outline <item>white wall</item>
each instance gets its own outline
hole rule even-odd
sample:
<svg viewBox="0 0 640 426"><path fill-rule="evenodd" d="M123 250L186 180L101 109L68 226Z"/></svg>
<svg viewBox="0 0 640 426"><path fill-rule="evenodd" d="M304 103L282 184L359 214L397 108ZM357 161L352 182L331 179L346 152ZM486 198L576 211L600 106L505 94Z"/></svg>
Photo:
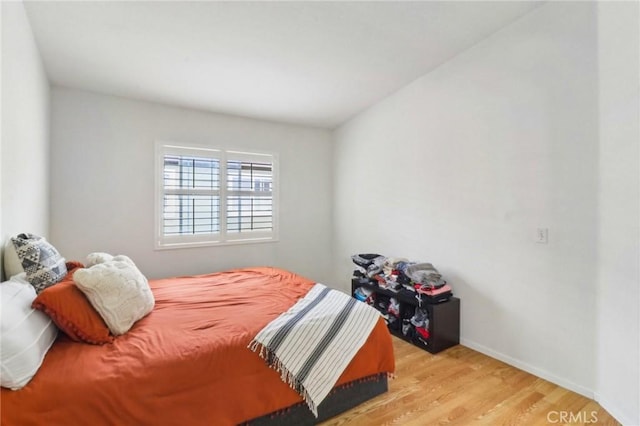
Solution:
<svg viewBox="0 0 640 426"><path fill-rule="evenodd" d="M374 251L433 263L450 282L461 301L461 333L462 343L588 396L593 396L596 363L595 356L596 302L598 141L596 4L560 2L544 5L410 84L338 129L335 144L335 236L337 272L346 287L351 268L349 254ZM534 241L536 227L549 228L549 244L538 244Z"/></svg>
<svg viewBox="0 0 640 426"><path fill-rule="evenodd" d="M48 237L49 225L49 86L22 2L1 2L2 14L2 127L0 179L0 243L3 247L7 238L21 232L30 232Z"/></svg>
<svg viewBox="0 0 640 426"><path fill-rule="evenodd" d="M640 319L639 315L640 305L640 131L640 35L639 30L640 10L638 2L599 2L598 9L600 139L599 159L598 218L598 252L597 379L597 399L623 424L640 425Z"/></svg>
<svg viewBox="0 0 640 426"><path fill-rule="evenodd" d="M63 254L69 258L82 259L90 252L103 251L130 255L146 275L153 278L185 274L206 273L234 267L268 265L283 267L330 285L331 271L330 255L331 235L332 147L330 131L273 123L178 108L55 87L52 92L52 138L51 173L52 199L51 234ZM276 152L279 156L280 186L279 200L280 214L279 242L227 246L154 251L154 143L156 139L210 145L222 148L256 149Z"/></svg>

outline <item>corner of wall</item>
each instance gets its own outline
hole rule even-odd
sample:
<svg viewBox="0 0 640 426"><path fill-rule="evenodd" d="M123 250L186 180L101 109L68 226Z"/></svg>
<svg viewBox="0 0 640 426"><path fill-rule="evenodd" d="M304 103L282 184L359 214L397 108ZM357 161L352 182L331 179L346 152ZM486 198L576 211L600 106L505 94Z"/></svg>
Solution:
<svg viewBox="0 0 640 426"><path fill-rule="evenodd" d="M637 143L640 138L640 17L640 5L636 2L597 2L599 111L598 250L596 343L597 347L596 369L597 373L595 399L622 424L640 424L640 291L638 285L640 281L640 222L640 148Z"/></svg>
<svg viewBox="0 0 640 426"><path fill-rule="evenodd" d="M50 87L41 56L24 7L23 2L2 2L1 12L2 28L2 99L1 116L2 126L0 180L0 197L2 208L0 220L0 243L3 243L7 236L22 232L32 232L48 237L49 227L49 161L50 131L49 127L50 107Z"/></svg>

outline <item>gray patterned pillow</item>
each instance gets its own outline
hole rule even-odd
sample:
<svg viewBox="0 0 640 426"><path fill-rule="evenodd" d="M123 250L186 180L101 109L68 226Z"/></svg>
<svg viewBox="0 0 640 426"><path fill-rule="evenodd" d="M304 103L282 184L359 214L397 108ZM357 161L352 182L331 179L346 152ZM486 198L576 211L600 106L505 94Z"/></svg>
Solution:
<svg viewBox="0 0 640 426"><path fill-rule="evenodd" d="M32 234L19 234L18 236L11 239L16 251L16 253L26 273L26 278L34 287L37 293L58 282L67 274L65 260L52 245L43 238Z"/></svg>

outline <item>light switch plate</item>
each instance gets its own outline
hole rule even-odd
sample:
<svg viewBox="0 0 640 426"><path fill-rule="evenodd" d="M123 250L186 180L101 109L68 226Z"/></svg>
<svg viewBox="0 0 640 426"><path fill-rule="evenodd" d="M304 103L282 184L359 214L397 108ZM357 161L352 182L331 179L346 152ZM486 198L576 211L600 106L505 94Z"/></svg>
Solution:
<svg viewBox="0 0 640 426"><path fill-rule="evenodd" d="M548 242L548 228L536 228L535 242L541 244L547 244Z"/></svg>

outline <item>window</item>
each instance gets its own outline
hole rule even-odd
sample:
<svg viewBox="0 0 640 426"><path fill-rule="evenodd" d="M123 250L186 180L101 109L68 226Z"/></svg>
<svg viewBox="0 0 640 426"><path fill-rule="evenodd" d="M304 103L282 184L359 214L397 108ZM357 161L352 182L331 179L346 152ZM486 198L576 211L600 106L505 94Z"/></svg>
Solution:
<svg viewBox="0 0 640 426"><path fill-rule="evenodd" d="M156 184L157 188L156 207L156 248L168 248L244 242L276 241L276 160L273 154L239 152L158 142L156 146Z"/></svg>

